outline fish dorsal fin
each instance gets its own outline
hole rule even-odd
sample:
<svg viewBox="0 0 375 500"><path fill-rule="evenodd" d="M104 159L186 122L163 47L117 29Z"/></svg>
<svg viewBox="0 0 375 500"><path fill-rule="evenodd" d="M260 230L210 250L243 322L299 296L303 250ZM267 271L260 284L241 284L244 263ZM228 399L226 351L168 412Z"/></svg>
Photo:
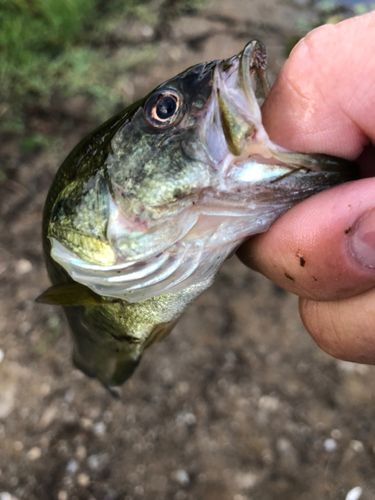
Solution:
<svg viewBox="0 0 375 500"><path fill-rule="evenodd" d="M109 300L100 296L82 284L75 282L67 283L55 285L49 288L36 299L36 302L52 305L71 306L93 306L107 304Z"/></svg>

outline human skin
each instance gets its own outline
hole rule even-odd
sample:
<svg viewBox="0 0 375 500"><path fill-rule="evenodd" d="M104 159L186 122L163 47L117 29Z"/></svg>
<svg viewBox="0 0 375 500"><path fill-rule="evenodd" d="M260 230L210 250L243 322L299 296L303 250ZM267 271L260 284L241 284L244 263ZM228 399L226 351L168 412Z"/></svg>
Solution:
<svg viewBox="0 0 375 500"><path fill-rule="evenodd" d="M316 29L299 42L290 55L262 108L263 121L271 139L287 148L302 152L320 152L356 161L360 165L361 179L320 193L295 206L276 222L267 233L256 236L243 245L238 253L243 263L263 274L280 286L298 295L301 318L306 328L320 347L333 356L345 360L371 364L375 364L375 177L375 126L375 12L350 19L336 25L327 25Z"/></svg>

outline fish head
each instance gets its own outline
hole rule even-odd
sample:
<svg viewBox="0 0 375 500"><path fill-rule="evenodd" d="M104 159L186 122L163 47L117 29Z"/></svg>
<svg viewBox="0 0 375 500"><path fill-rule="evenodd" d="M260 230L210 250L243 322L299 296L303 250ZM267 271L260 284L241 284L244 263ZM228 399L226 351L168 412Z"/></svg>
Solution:
<svg viewBox="0 0 375 500"><path fill-rule="evenodd" d="M351 177L353 171L345 162L320 155L305 155L285 150L270 140L262 124L260 105L268 90L265 74L266 54L264 46L259 41L252 41L239 53L229 59L196 65L161 85L126 111L109 134L107 126L99 130L89 146L99 160L93 163L91 156L81 154L76 176L58 195L49 221L48 236L52 244L52 256L74 280L92 289L96 294L137 302L166 293L175 293L195 283L210 284L220 265L245 238L267 230L275 219L301 199Z"/></svg>

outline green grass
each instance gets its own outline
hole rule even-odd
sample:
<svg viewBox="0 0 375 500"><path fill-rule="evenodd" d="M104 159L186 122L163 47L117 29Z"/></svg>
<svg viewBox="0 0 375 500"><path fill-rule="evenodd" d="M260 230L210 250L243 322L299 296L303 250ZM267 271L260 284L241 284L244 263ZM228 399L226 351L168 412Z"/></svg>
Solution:
<svg viewBox="0 0 375 500"><path fill-rule="evenodd" d="M153 59L154 53L151 43L138 46L127 44L123 51L116 58L116 51L108 41L113 33L119 26L135 18L148 25L156 25L165 15L174 16L196 9L200 3L196 0L14 0L0 0L0 130L12 132L23 132L25 122L24 111L26 105L48 107L50 97L57 92L64 97L80 95L92 97L94 113L103 115L104 120L124 97L121 91L125 84L130 70L138 65L146 63Z"/></svg>

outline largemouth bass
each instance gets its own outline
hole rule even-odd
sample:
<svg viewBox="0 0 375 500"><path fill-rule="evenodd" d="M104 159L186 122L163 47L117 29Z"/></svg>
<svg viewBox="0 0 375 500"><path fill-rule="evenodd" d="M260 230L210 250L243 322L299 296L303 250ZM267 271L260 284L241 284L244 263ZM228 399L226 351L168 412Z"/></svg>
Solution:
<svg viewBox="0 0 375 500"><path fill-rule="evenodd" d="M211 284L222 263L247 237L267 230L276 219L295 203L319 191L353 178L355 170L351 163L330 156L301 154L286 150L270 140L262 124L260 106L269 91L265 75L266 55L264 45L253 40L238 54L230 58L196 65L157 87L154 91L102 125L79 143L60 167L47 197L43 222L43 243L48 272L53 286L38 298L39 302L63 305L73 334L74 347L73 358L75 365L91 376L96 377L108 388L120 385L131 375L146 348L169 333L187 306Z"/></svg>

